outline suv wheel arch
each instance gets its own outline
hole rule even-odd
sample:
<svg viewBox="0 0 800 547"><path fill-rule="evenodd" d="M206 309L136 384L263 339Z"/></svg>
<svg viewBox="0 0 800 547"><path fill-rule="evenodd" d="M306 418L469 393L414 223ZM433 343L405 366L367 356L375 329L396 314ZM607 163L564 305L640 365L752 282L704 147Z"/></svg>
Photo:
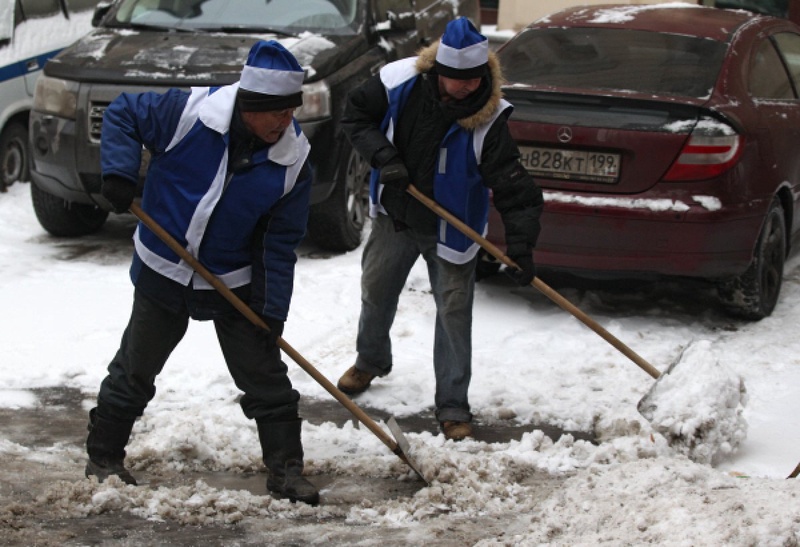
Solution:
<svg viewBox="0 0 800 547"><path fill-rule="evenodd" d="M31 183L31 194L34 211L39 222L44 229L52 235L60 237L76 237L95 233L104 225L109 213L101 208L89 204L75 203L70 203L39 188L35 183Z"/></svg>

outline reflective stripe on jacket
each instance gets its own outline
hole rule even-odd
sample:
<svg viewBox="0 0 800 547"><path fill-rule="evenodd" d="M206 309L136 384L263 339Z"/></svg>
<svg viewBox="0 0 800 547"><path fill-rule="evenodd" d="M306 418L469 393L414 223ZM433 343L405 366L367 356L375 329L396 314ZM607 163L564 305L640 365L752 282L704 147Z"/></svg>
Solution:
<svg viewBox="0 0 800 547"><path fill-rule="evenodd" d="M496 119L512 105L505 100L501 100L491 116L472 131L465 129L457 123L453 124L440 144L434 179L434 198L437 202L480 234L486 235L489 205L488 191L479 170L485 136ZM394 142L394 130L414 84L419 74L416 56L391 63L381 69L380 78L387 92L389 107L381 127L390 142ZM455 264L462 264L471 260L478 252L480 246L441 218L439 223L437 252L439 256ZM370 182L371 216L387 213L380 204L380 195L383 186L378 183L378 170L373 170Z"/></svg>
<svg viewBox="0 0 800 547"><path fill-rule="evenodd" d="M285 320L291 296L296 246L305 233L308 211L308 188L303 188L305 200L290 198L309 152L309 143L295 120L278 141L253 155L252 168L227 176L229 132L238 84L218 88L199 87L187 92L175 89L162 93L121 94L107 109L104 119L101 158L103 176L118 175L134 181L139 170L142 145L152 153L141 206L193 256L232 289L251 283L253 265L265 271L257 276L266 286L253 288L265 301L261 313ZM134 236L136 252L144 263L154 271L185 286L191 282L195 289L212 288L141 222ZM253 237L264 222L270 223L262 242L253 242Z"/></svg>

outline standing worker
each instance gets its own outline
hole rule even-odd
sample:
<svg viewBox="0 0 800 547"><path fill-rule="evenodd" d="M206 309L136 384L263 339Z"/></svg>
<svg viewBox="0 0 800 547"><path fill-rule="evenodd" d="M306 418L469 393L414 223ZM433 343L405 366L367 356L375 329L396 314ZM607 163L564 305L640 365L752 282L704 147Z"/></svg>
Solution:
<svg viewBox="0 0 800 547"><path fill-rule="evenodd" d="M393 62L349 95L342 126L353 147L374 167L370 184L372 229L362 255L362 304L358 330L356 363L338 381L339 390L352 395L366 390L374 378L388 375L394 366L389 332L397 311L398 299L411 268L420 255L425 259L437 310L433 361L436 380L435 412L446 439L461 440L472 435L468 390L471 377L471 338L472 310L478 245L429 210L406 191L410 182L482 235L486 233L490 190L504 222L508 256L520 266L508 272L521 286L529 285L535 276L532 252L538 237L543 200L541 190L519 161L520 153L506 126L512 106L502 98L500 64L486 40L465 17L448 23L440 42L421 50L418 56Z"/></svg>
<svg viewBox="0 0 800 547"><path fill-rule="evenodd" d="M155 394L155 379L187 330L189 319L213 320L222 353L236 386L244 393L240 404L246 416L256 422L268 476L266 489L290 500L316 504L320 498L317 489L303 477L303 453L297 391L293 389L277 343L286 319L292 294L297 247L306 232L312 174L307 159L310 145L292 114L302 103L303 70L292 55L276 41L260 41L252 47L238 83L216 88L172 89L164 93L121 94L108 108L104 117L101 151L103 180L102 194L116 214L128 211L134 198L143 145L152 155L142 199L142 208L201 263L265 320L270 331L257 328L197 274L141 222L134 235L135 251L130 272L135 287L132 315L89 416L86 475L102 481L112 474L129 484L137 483L124 466L125 448L135 422Z"/></svg>

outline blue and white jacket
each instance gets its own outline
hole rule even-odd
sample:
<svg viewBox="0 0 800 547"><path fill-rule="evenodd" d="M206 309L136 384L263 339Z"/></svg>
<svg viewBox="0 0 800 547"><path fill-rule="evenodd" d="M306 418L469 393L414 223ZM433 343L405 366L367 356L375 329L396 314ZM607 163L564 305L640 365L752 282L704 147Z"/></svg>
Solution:
<svg viewBox="0 0 800 547"><path fill-rule="evenodd" d="M440 145L434 180L434 200L459 218L479 234L486 235L488 222L489 194L479 169L485 137L494 122L511 104L499 97L490 106L487 112L475 117L476 123L467 125L460 120L452 125ZM428 65L427 52L425 56L407 58L388 64L380 70L380 78L387 91L389 107L381 127L389 141L393 143L394 130L416 80ZM469 262L478 253L479 245L444 220L439 219L437 255L453 263L462 264ZM373 170L370 182L370 210L371 216L386 212L380 203L380 195L383 188L378 182L379 170Z"/></svg>
<svg viewBox="0 0 800 547"><path fill-rule="evenodd" d="M230 288L244 287L252 282L250 304L258 313L280 320L286 319L292 294L296 249L305 234L311 183L310 171L304 168L311 146L295 120L277 142L255 153L250 169L227 176L229 132L238 84L217 88L197 87L188 92L176 89L163 93L121 94L107 109L104 117L101 156L103 176L117 175L136 183L143 146L152 153L142 200L142 208L208 269ZM136 256L147 266L159 274L182 285L206 291L213 288L141 222L134 235ZM137 284L138 268L131 267L132 281ZM255 234L263 234L262 241L252 241Z"/></svg>

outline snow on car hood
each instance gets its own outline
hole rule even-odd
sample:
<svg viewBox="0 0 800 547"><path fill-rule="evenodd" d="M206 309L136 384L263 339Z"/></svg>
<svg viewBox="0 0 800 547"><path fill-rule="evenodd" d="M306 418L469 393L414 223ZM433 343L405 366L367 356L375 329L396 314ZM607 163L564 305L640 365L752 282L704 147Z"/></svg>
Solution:
<svg viewBox="0 0 800 547"><path fill-rule="evenodd" d="M310 32L294 37L278 37L271 35L137 31L122 29L98 29L77 42L49 61L44 72L49 76L75 80L105 83L150 84L156 83L167 86L208 85L224 85L237 81L252 44L258 40L277 40L295 55L300 65L306 69L309 78L324 77L347 63L363 43L359 36L338 36L324 37Z"/></svg>

